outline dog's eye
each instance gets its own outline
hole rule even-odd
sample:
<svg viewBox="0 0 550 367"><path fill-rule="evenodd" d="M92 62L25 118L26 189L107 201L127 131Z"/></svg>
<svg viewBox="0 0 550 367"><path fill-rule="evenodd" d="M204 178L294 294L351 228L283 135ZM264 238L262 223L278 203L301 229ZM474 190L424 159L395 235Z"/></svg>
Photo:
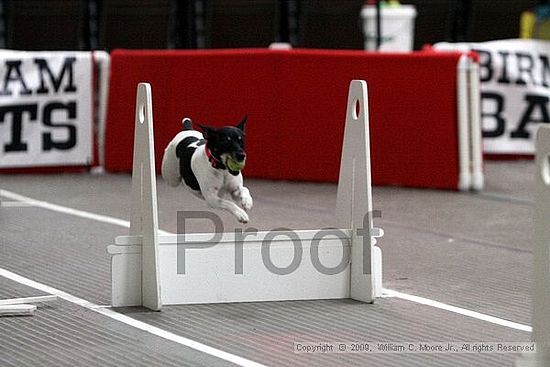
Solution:
<svg viewBox="0 0 550 367"><path fill-rule="evenodd" d="M231 141L232 140L231 137L227 137L227 141Z"/></svg>

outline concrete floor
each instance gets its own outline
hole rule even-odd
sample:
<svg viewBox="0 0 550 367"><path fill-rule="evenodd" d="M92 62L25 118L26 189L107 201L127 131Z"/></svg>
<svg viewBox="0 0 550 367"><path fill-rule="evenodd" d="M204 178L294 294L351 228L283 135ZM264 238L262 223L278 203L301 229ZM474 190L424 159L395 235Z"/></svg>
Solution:
<svg viewBox="0 0 550 367"><path fill-rule="evenodd" d="M393 290L473 311L526 326L530 324L531 235L533 210L534 166L530 161L486 162L486 188L481 194L385 187L374 187L374 207L383 213L374 223L386 231L379 243L383 253L384 287ZM385 297L370 305L348 300L305 301L211 305L171 306L159 314L138 308L116 309L119 314L234 355L268 366L366 366L511 366L517 354L435 354L387 353L365 354L295 354L292 344L304 341L419 342L525 342L530 340L530 332L395 297ZM69 301L60 300L40 307L34 317L7 317L0 319L0 365L111 366L218 366L233 365L230 361L165 339ZM128 233L126 228L35 206L3 205L0 209L0 269L46 285L97 305L108 305L110 301L110 263L105 248L118 235ZM71 208L127 220L130 212L130 176L123 174L66 174L62 175L0 175L1 201L13 202L12 193ZM265 230L281 227L308 229L334 226L336 185L324 184L246 180L255 201L250 223L245 226ZM160 228L175 232L177 210L205 210L204 204L183 190L170 188L158 180ZM40 290L0 276L0 299L41 294ZM220 213L226 232L239 226L230 216ZM211 231L207 224L198 221L189 228L195 232Z"/></svg>

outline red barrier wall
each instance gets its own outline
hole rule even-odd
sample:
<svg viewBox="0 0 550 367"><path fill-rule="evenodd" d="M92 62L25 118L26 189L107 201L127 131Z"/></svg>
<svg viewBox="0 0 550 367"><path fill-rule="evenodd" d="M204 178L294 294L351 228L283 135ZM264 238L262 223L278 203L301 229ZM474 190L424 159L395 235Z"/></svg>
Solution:
<svg viewBox="0 0 550 367"><path fill-rule="evenodd" d="M249 158L244 172L247 177L275 179L337 182L348 87L351 79L363 79L367 81L369 92L372 169L373 184L392 184L408 186L457 189L458 179L458 148L456 98L456 70L459 54L445 53L379 54L354 51L238 49L234 50L183 51L115 50L112 54L112 66L106 134L106 170L111 171L130 171L132 166L133 128L136 86L143 81L152 84L157 168L160 164L164 147L181 128L181 119L187 115L197 122L218 126L237 123L243 115L248 114L247 137L247 151Z"/></svg>

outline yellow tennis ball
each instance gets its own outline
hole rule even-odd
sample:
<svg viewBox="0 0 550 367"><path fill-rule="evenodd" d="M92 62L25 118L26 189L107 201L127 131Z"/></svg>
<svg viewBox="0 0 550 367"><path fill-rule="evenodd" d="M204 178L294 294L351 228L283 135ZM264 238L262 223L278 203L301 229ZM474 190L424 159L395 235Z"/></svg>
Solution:
<svg viewBox="0 0 550 367"><path fill-rule="evenodd" d="M245 160L241 161L243 162L238 162L229 157L228 157L226 161L226 166L232 171L238 171L242 170L245 166Z"/></svg>

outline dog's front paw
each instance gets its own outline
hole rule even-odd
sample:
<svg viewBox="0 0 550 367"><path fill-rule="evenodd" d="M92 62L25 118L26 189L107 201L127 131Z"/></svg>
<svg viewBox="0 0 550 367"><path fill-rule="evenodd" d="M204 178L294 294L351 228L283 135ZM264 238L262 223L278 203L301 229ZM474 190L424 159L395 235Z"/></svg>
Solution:
<svg viewBox="0 0 550 367"><path fill-rule="evenodd" d="M253 205L253 200L251 196L249 195L243 195L243 196L241 199L241 204L242 208L246 211L250 211L252 209Z"/></svg>
<svg viewBox="0 0 550 367"><path fill-rule="evenodd" d="M239 212L235 213L235 215L237 218L237 219L239 222L244 224L249 222L249 217L247 213L241 210Z"/></svg>

